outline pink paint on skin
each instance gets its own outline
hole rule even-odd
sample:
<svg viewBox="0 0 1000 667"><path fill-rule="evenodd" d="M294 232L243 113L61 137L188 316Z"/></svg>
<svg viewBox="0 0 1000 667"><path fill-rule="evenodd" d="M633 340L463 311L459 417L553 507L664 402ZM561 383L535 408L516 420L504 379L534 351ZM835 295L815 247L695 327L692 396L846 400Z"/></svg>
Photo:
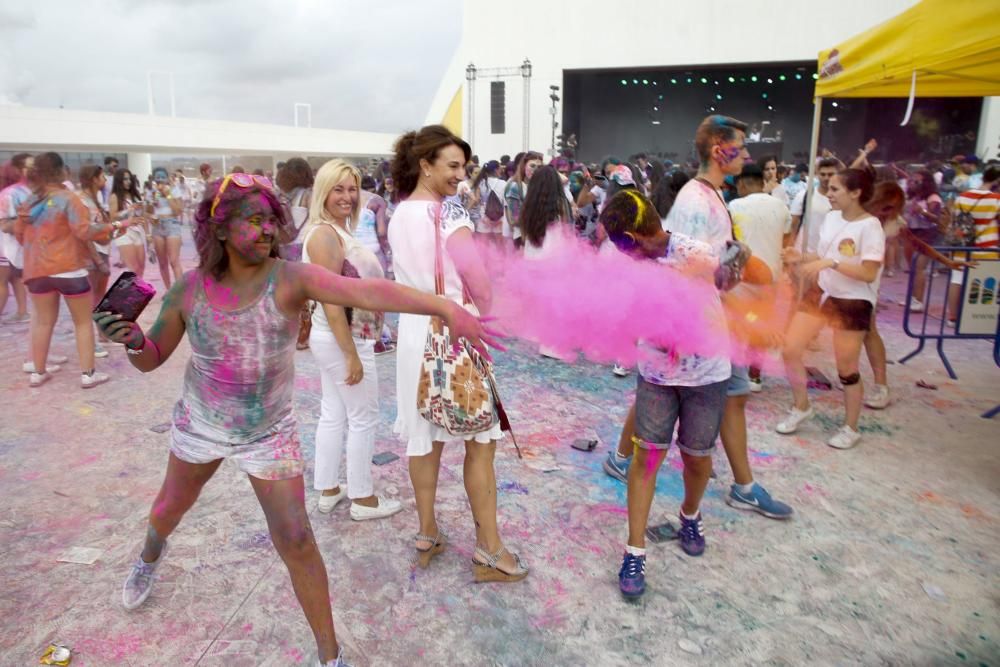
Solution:
<svg viewBox="0 0 1000 667"><path fill-rule="evenodd" d="M578 351L593 361L606 363L613 361L628 365L637 361L637 340L641 339L684 355L727 356L731 353L727 323L711 319L706 306L718 298L715 287L706 281L689 277L655 262L634 260L618 252L599 252L583 239L570 238L543 259L526 260L516 255L493 257L498 251L482 246L480 253L490 258L485 265L501 268L503 274L493 277L494 297L492 314L505 333L543 345L569 357Z"/></svg>

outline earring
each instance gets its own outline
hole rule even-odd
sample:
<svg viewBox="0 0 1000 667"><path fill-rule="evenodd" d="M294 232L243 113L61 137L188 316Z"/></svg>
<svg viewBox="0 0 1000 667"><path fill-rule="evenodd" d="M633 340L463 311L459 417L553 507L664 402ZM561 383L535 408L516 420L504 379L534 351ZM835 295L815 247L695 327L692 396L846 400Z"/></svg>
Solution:
<svg viewBox="0 0 1000 667"><path fill-rule="evenodd" d="M425 172L425 177L429 177L430 175L430 173L429 172Z"/></svg>

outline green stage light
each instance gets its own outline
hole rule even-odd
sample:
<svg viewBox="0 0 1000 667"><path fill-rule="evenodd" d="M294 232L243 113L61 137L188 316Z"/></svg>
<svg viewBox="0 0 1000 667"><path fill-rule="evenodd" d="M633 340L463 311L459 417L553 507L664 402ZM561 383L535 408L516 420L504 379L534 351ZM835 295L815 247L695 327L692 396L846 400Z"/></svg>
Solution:
<svg viewBox="0 0 1000 667"><path fill-rule="evenodd" d="M659 95L658 98L658 100L662 101L664 98L664 96L663 95Z"/></svg>
<svg viewBox="0 0 1000 667"><path fill-rule="evenodd" d="M813 79L816 80L818 79L818 75L817 73L813 73L812 76Z"/></svg>
<svg viewBox="0 0 1000 667"><path fill-rule="evenodd" d="M650 82L646 79L643 79L642 82L644 85L648 85L649 83Z"/></svg>
<svg viewBox="0 0 1000 667"><path fill-rule="evenodd" d="M735 82L735 78L733 76L731 76L727 78L730 83L734 83Z"/></svg>
<svg viewBox="0 0 1000 667"><path fill-rule="evenodd" d="M767 99L768 97L768 93L764 92L766 93L762 93L762 99Z"/></svg>
<svg viewBox="0 0 1000 667"><path fill-rule="evenodd" d="M633 79L632 82L633 84L638 85L639 81L637 79Z"/></svg>
<svg viewBox="0 0 1000 667"><path fill-rule="evenodd" d="M620 84L624 86L628 84L627 80L626 79L622 79Z"/></svg>
<svg viewBox="0 0 1000 667"><path fill-rule="evenodd" d="M688 77L686 80L687 83L692 83L692 78Z"/></svg>
<svg viewBox="0 0 1000 667"><path fill-rule="evenodd" d="M801 80L802 79L802 75L800 73L796 73L795 76L795 77L797 80Z"/></svg>
<svg viewBox="0 0 1000 667"><path fill-rule="evenodd" d="M758 79L756 75L750 76L751 82L757 82Z"/></svg>
<svg viewBox="0 0 1000 667"><path fill-rule="evenodd" d="M723 98L724 97L720 94L716 94L716 99L721 101Z"/></svg>
<svg viewBox="0 0 1000 667"><path fill-rule="evenodd" d="M700 80L702 84L707 84L708 81L707 78L703 77Z"/></svg>
<svg viewBox="0 0 1000 667"><path fill-rule="evenodd" d="M673 78L671 78L670 81L671 84L676 84L677 82L677 80Z"/></svg>
<svg viewBox="0 0 1000 667"><path fill-rule="evenodd" d="M784 81L786 80L786 76L784 75L780 75L779 78L780 81Z"/></svg>

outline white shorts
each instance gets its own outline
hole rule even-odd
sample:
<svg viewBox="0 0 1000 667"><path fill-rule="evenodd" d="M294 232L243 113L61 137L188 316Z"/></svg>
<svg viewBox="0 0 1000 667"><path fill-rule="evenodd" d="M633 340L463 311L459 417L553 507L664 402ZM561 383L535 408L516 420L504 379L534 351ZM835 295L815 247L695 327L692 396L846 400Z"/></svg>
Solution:
<svg viewBox="0 0 1000 667"><path fill-rule="evenodd" d="M118 237L113 240L113 244L118 247L136 245L141 246L145 246L145 233L142 227L137 225L132 227L127 228L125 234Z"/></svg>

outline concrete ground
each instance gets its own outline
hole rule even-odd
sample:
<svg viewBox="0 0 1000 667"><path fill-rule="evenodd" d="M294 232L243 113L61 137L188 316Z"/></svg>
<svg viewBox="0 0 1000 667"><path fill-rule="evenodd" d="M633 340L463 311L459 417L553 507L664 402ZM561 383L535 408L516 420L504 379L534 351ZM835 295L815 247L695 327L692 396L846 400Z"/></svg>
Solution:
<svg viewBox="0 0 1000 667"><path fill-rule="evenodd" d="M411 537L418 527L404 458L375 470L377 490L403 500L405 510L387 521L350 522L346 503L329 516L317 513L313 491L306 502L329 573L338 634L354 665L1000 665L1000 537L1000 428L978 415L1000 401L1000 377L987 342L971 341L946 345L961 380L950 381L932 352L889 369L895 402L887 410L862 413L863 443L849 452L823 445L843 414L838 390L813 393L819 416L792 437L772 431L790 399L785 381L767 377L764 392L751 398L748 419L755 476L777 497L793 504L797 515L786 524L732 509L722 501L731 478L721 450L715 460L719 474L704 502L708 547L702 558L689 558L673 543L650 546L646 594L638 604L622 601L616 580L625 534L624 486L603 474L600 466L631 400L635 378L616 379L608 367L543 359L522 343L498 358L498 375L525 459L519 462L509 444L500 446L496 462L502 534L533 569L527 581L509 585L473 583L470 562L474 534L461 481L462 447L446 447L439 494L440 521L453 542L428 570L416 569ZM246 477L224 464L170 541L171 550L147 605L131 613L120 608L120 589L143 536L147 512L165 471L168 435L160 431L179 392L188 350L185 341L165 367L145 377L132 369L120 347L98 364L113 380L88 392L78 386L71 327L64 313L53 348L71 357L70 366L44 387L31 390L19 364L26 358L26 326L0 326L0 490L0 665L35 665L49 641L74 647L73 667L116 665L306 665L314 644ZM296 412L309 465L305 480L311 485L314 432L319 409L319 378L310 352L297 354ZM887 279L879 322L893 359L916 346L900 330L902 278ZM382 415L376 451L404 452L389 430L395 413L393 356L378 360ZM678 459L673 451L659 481L653 519L675 518L682 490ZM595 434L605 443L591 454L572 450L570 440ZM811 362L833 376L827 333ZM921 379L938 386L936 391L914 385Z"/></svg>

